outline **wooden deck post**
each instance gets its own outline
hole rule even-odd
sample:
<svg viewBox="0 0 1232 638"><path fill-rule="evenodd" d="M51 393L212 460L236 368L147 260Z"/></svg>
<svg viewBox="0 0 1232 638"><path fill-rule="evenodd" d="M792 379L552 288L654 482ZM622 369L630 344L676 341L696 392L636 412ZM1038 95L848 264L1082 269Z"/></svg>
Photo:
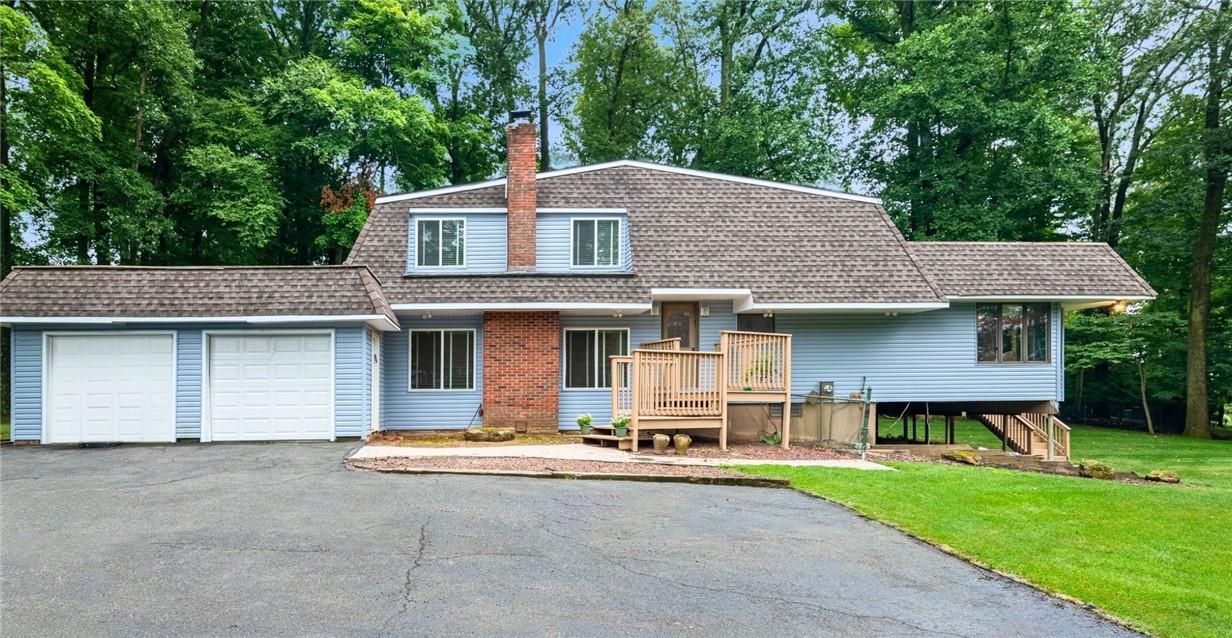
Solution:
<svg viewBox="0 0 1232 638"><path fill-rule="evenodd" d="M791 335L787 335L783 356L783 369L782 376L784 387L784 399L782 423L783 428L781 445L783 449L790 449L790 430L791 408L792 403L791 398L791 356L792 342Z"/></svg>
<svg viewBox="0 0 1232 638"><path fill-rule="evenodd" d="M638 435L640 405L643 401L639 394L642 390L638 381L641 374L641 357L639 351L634 349L630 366L630 419L629 430L632 436L630 450L635 453L638 451Z"/></svg>

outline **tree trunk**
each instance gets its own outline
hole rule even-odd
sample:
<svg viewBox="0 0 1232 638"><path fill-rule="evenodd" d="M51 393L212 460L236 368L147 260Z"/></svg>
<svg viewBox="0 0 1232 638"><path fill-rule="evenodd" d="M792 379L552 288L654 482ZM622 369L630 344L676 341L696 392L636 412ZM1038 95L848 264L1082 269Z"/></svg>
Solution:
<svg viewBox="0 0 1232 638"><path fill-rule="evenodd" d="M1137 364L1137 368L1139 379L1140 398L1145 418L1147 428L1150 435L1155 435L1155 431L1147 397L1147 380L1145 366L1140 360Z"/></svg>
<svg viewBox="0 0 1232 638"><path fill-rule="evenodd" d="M5 176L10 164L8 134L6 73L4 58L0 55L0 165L4 170L0 175L0 191L8 192L9 188ZM11 331L9 327L0 327L0 420L9 421L11 413L10 404L10 382L9 378L11 349L10 337ZM0 200L0 279L4 278L11 271L14 261L12 236L13 232L12 211Z"/></svg>
<svg viewBox="0 0 1232 638"><path fill-rule="evenodd" d="M545 23L536 32L538 59L538 85L540 164L539 170L545 172L550 170L549 126L548 108L546 47L547 29Z"/></svg>
<svg viewBox="0 0 1232 638"><path fill-rule="evenodd" d="M1229 146L1220 139L1221 109L1224 87L1224 74L1227 70L1232 44L1223 40L1227 37L1220 28L1229 9L1229 0L1222 0L1214 20L1208 45L1210 55L1204 122L1205 197L1202 214L1197 231L1190 281L1190 301L1187 344L1188 349L1185 435L1201 438L1211 437L1208 406L1206 335L1211 303L1211 269L1227 178L1227 169L1223 162L1229 154Z"/></svg>

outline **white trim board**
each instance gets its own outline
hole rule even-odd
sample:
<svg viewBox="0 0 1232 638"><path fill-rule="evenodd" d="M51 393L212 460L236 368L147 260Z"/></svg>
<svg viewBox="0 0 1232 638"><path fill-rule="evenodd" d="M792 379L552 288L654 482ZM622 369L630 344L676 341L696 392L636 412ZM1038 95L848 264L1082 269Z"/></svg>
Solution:
<svg viewBox="0 0 1232 638"><path fill-rule="evenodd" d="M797 192L827 196L880 205L882 201L878 198L862 195L847 193L816 187L781 183L772 181L678 167L633 160L618 160L610 162L574 167L539 173L535 176L537 180L626 166L713 179L731 182L775 188ZM433 189L408 193L386 195L376 198L376 204L390 203L472 190L507 184L505 177L469 184L449 186Z"/></svg>

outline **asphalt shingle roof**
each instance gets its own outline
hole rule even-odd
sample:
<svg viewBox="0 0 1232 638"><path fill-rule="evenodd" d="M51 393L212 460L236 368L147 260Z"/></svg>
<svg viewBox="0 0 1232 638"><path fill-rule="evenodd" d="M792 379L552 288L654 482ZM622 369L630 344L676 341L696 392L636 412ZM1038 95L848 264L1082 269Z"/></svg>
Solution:
<svg viewBox="0 0 1232 638"><path fill-rule="evenodd" d="M620 165L601 169L540 178L536 183L539 208L623 208L628 211L634 275L614 276L499 275L495 276L409 276L405 274L408 210L413 207L504 208L505 184L377 204L347 262L368 265L379 278L391 303L560 301L647 303L651 288L749 288L756 302L934 302L943 300L938 288L923 271L881 206L870 202L638 166Z"/></svg>
<svg viewBox="0 0 1232 638"><path fill-rule="evenodd" d="M1018 242L911 242L910 246L939 284L947 296L1048 295L1154 297L1156 293L1111 247L1103 243L1059 242L1044 243Z"/></svg>
<svg viewBox="0 0 1232 638"><path fill-rule="evenodd" d="M365 266L247 267L198 267L176 268L113 266L16 267L0 284L0 317L217 317L319 315L382 315L397 323L377 280Z"/></svg>

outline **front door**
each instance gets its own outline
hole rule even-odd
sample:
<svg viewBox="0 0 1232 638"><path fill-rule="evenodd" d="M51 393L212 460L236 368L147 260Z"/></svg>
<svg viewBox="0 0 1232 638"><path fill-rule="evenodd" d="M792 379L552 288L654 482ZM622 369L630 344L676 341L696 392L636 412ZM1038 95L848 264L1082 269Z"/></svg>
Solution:
<svg viewBox="0 0 1232 638"><path fill-rule="evenodd" d="M661 339L680 338L680 346L682 350L698 350L699 314L698 304L694 302L663 302L661 306L662 329L661 330Z"/></svg>

